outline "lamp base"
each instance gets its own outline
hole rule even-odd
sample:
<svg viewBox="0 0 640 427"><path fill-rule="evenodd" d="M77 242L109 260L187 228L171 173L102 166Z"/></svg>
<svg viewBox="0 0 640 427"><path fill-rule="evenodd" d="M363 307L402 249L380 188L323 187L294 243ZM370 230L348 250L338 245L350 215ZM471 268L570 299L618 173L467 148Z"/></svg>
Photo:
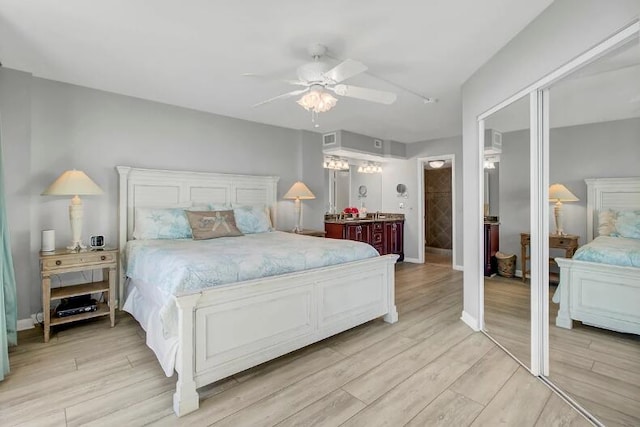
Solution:
<svg viewBox="0 0 640 427"><path fill-rule="evenodd" d="M562 212L562 203L558 200L554 206L554 214L555 224L556 228L555 235L560 236L562 236L566 234L563 229Z"/></svg>
<svg viewBox="0 0 640 427"><path fill-rule="evenodd" d="M68 247L67 245L67 249L74 251L79 251L88 247L80 242L72 242Z"/></svg>

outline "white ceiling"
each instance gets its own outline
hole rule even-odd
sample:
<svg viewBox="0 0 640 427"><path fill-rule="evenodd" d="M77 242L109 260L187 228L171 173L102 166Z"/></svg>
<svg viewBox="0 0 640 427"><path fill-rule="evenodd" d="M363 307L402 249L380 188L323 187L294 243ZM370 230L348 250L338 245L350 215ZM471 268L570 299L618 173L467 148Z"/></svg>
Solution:
<svg viewBox="0 0 640 427"><path fill-rule="evenodd" d="M550 4L553 0L410 0L394 3L382 0L364 0L309 2L297 0L263 1L172 1L116 0L90 1L0 0L0 59L5 67L31 72L36 76L195 109L289 128L325 131L343 129L380 138L409 142L461 134L461 84L475 71ZM352 58L368 65L371 73L421 94L439 99L438 104L423 104L419 98L369 75L356 76L347 83L398 92L398 100L390 107L341 97L335 109L320 115L320 129L314 129L308 113L289 99L254 109L250 105L290 90L288 85L241 77L241 73L252 72L280 78L295 78L295 68L309 60L305 48L312 43L324 43L336 59Z"/></svg>

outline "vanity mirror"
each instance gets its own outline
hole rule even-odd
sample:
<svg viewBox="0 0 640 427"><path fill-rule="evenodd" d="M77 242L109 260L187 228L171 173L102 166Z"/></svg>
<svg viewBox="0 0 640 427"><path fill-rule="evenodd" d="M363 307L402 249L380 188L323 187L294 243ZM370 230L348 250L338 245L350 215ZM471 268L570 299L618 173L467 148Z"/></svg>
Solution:
<svg viewBox="0 0 640 427"><path fill-rule="evenodd" d="M366 174L357 172L358 166L350 165L349 170L325 170L326 184L329 190L328 213L337 213L342 211L346 207L357 207L360 209L364 207L369 212L382 211L382 176L378 173L374 173Z"/></svg>

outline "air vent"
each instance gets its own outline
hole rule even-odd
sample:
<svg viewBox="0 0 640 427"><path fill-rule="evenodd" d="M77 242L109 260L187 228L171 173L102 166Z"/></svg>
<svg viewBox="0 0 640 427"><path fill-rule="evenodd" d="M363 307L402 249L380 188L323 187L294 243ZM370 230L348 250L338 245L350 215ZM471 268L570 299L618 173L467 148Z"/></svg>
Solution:
<svg viewBox="0 0 640 427"><path fill-rule="evenodd" d="M374 139L374 147L380 149L382 148L382 140L378 139Z"/></svg>
<svg viewBox="0 0 640 427"><path fill-rule="evenodd" d="M332 133L324 134L323 137L323 146L335 145L336 143L336 133L334 132Z"/></svg>
<svg viewBox="0 0 640 427"><path fill-rule="evenodd" d="M499 132L492 129L485 130L484 145L484 150L485 154L500 154L502 146L502 134Z"/></svg>

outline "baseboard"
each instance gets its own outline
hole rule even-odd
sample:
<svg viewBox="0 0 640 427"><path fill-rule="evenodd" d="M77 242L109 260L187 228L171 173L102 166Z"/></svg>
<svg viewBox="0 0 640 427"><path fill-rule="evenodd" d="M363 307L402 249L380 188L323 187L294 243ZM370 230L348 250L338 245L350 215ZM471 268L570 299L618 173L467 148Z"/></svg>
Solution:
<svg viewBox="0 0 640 427"><path fill-rule="evenodd" d="M26 319L19 319L17 322L17 330L19 331L26 330L34 328L34 322L33 318L28 318Z"/></svg>
<svg viewBox="0 0 640 427"><path fill-rule="evenodd" d="M465 270L464 269L462 265L458 265L456 264L452 266L453 270L461 271Z"/></svg>
<svg viewBox="0 0 640 427"><path fill-rule="evenodd" d="M480 330L477 319L470 315L466 312L462 310L461 320L466 324L472 329L475 331L479 331Z"/></svg>
<svg viewBox="0 0 640 427"><path fill-rule="evenodd" d="M404 260L404 262L420 264L418 263L422 263L418 260L420 259L415 258L405 257Z"/></svg>
<svg viewBox="0 0 640 427"><path fill-rule="evenodd" d="M520 270L516 270L514 274L516 278L517 277L522 278L522 271Z"/></svg>

